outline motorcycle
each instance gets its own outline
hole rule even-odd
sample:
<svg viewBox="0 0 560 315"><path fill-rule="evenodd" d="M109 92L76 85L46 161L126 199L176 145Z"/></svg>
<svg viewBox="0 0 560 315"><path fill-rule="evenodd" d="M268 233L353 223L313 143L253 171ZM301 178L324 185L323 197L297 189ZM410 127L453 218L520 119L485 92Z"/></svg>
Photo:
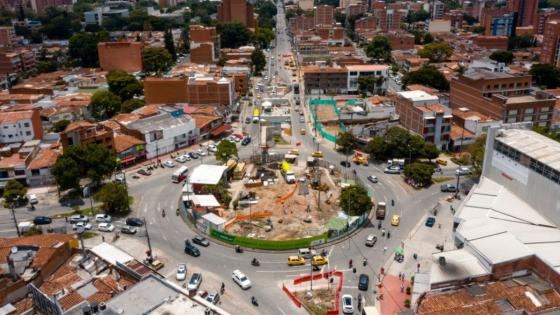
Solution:
<svg viewBox="0 0 560 315"><path fill-rule="evenodd" d="M251 298L251 302L254 306L258 306L258 303L255 297L253 295Z"/></svg>
<svg viewBox="0 0 560 315"><path fill-rule="evenodd" d="M179 216L179 210L177 207L176 211L176 215Z"/></svg>
<svg viewBox="0 0 560 315"><path fill-rule="evenodd" d="M255 258L251 261L251 265L259 267L257 266L260 266L260 262Z"/></svg>
<svg viewBox="0 0 560 315"><path fill-rule="evenodd" d="M235 249L236 253L243 253L243 249L239 246L237 246L239 245L235 246Z"/></svg>
<svg viewBox="0 0 560 315"><path fill-rule="evenodd" d="M387 232L387 238L389 239L391 235L391 233L389 232Z"/></svg>
<svg viewBox="0 0 560 315"><path fill-rule="evenodd" d="M323 248L321 255L324 257L326 257L328 254L326 250L324 249Z"/></svg>
<svg viewBox="0 0 560 315"><path fill-rule="evenodd" d="M225 285L222 281L220 291L221 296L222 295L224 294L225 290Z"/></svg>
<svg viewBox="0 0 560 315"><path fill-rule="evenodd" d="M162 217L165 217L166 213L165 215L165 211L166 210L162 209Z"/></svg>
<svg viewBox="0 0 560 315"><path fill-rule="evenodd" d="M367 258L364 258L363 261L363 266L366 266L367 264Z"/></svg>

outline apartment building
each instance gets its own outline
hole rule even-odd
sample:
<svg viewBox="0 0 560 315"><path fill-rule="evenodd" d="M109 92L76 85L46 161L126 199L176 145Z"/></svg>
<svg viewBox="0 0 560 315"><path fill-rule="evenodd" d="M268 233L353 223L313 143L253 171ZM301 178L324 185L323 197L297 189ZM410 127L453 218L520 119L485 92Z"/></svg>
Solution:
<svg viewBox="0 0 560 315"><path fill-rule="evenodd" d="M347 65L346 67L348 74L348 78L347 93L358 93L359 89L358 78L364 76L373 78L375 81L375 90L374 94L385 94L387 88L389 73L389 65L379 65L371 64L369 65Z"/></svg>
<svg viewBox="0 0 560 315"><path fill-rule="evenodd" d="M11 76L16 76L32 72L36 70L36 64L35 55L33 51L28 49L16 49L14 50L0 51L0 74L5 74Z"/></svg>
<svg viewBox="0 0 560 315"><path fill-rule="evenodd" d="M43 136L43 130L39 110L8 111L0 113L0 143L12 143L23 142L35 139L41 139Z"/></svg>
<svg viewBox="0 0 560 315"><path fill-rule="evenodd" d="M504 36L476 36L472 38L473 44L474 44L482 48L489 49L507 50L508 48L508 37Z"/></svg>
<svg viewBox="0 0 560 315"><path fill-rule="evenodd" d="M505 123L526 122L541 126L550 126L552 119L555 102L553 97L543 92L532 93L531 89L532 77L528 75L489 71L484 69L475 69L451 80L450 103L453 109L465 107L489 116L494 119L501 120Z"/></svg>
<svg viewBox="0 0 560 315"><path fill-rule="evenodd" d="M543 34L546 23L551 20L556 20L560 19L560 13L557 9L551 8L545 8L547 9L543 9L539 10L538 16L538 20L536 29L536 33L539 34Z"/></svg>
<svg viewBox="0 0 560 315"><path fill-rule="evenodd" d="M370 30L375 31L377 28L377 23L378 25L377 18L374 15L363 17L355 21L355 29L356 31L363 30Z"/></svg>
<svg viewBox="0 0 560 315"><path fill-rule="evenodd" d="M314 22L315 26L324 25L330 25L334 24L335 20L335 8L332 6L324 4L325 5L317 5L314 9Z"/></svg>
<svg viewBox="0 0 560 315"><path fill-rule="evenodd" d="M366 13L368 9L368 7L367 3L352 3L354 4L349 4L345 9L344 11L347 17L362 15Z"/></svg>
<svg viewBox="0 0 560 315"><path fill-rule="evenodd" d="M191 25L189 30L190 48L190 58L192 63L203 64L214 64L220 59L220 39L215 27L206 27L199 25Z"/></svg>
<svg viewBox="0 0 560 315"><path fill-rule="evenodd" d="M555 19L547 21L544 28L542 46L539 62L545 64L560 65L560 19Z"/></svg>
<svg viewBox="0 0 560 315"><path fill-rule="evenodd" d="M133 42L127 41L125 42L101 42L97 44L99 58L100 68L105 71L120 70L130 73L141 71L143 67L142 60L142 52L143 44L140 42Z"/></svg>
<svg viewBox="0 0 560 315"><path fill-rule="evenodd" d="M481 24L485 29L485 36L513 36L515 29L515 21L516 15L512 12L507 9L508 8L487 8L482 11L481 20L480 18Z"/></svg>
<svg viewBox="0 0 560 315"><path fill-rule="evenodd" d="M445 4L442 2L438 0L439 1L433 1L431 7L431 16L433 20L437 20L442 18L444 14L445 10Z"/></svg>
<svg viewBox="0 0 560 315"><path fill-rule="evenodd" d="M5 48L11 48L17 45L17 40L15 30L13 26L3 26L1 27L0 28L0 47Z"/></svg>
<svg viewBox="0 0 560 315"><path fill-rule="evenodd" d="M517 26L532 26L536 28L538 25L538 0L509 0L507 1L509 12L517 12Z"/></svg>
<svg viewBox="0 0 560 315"><path fill-rule="evenodd" d="M254 6L245 0L224 0L219 3L217 11L217 17L218 21L223 22L227 22L236 21L241 23L245 26L249 28L256 29L258 26L258 21L254 13Z"/></svg>
<svg viewBox="0 0 560 315"><path fill-rule="evenodd" d="M434 144L443 150L448 148L450 137L452 121L452 112L450 108L440 104L437 96L429 94L423 91L417 90L415 91L408 91L398 92L395 98L395 110L399 117L399 123L412 132L420 136L426 141Z"/></svg>
<svg viewBox="0 0 560 315"><path fill-rule="evenodd" d="M377 29L386 32L392 30L399 30L401 22L401 15L398 4L389 4L385 5L383 2L380 6L377 1L375 6L374 4L373 14L376 18L377 24Z"/></svg>
<svg viewBox="0 0 560 315"><path fill-rule="evenodd" d="M288 28L292 34L296 34L304 31L307 30L313 29L315 26L315 21L314 17L302 15L300 16L293 17L289 19Z"/></svg>
<svg viewBox="0 0 560 315"><path fill-rule="evenodd" d="M339 68L319 66L308 66L302 67L301 71L303 72L305 94L346 93L348 85L348 72L346 68Z"/></svg>
<svg viewBox="0 0 560 315"><path fill-rule="evenodd" d="M64 131L60 133L60 137L61 143L64 149L72 145L85 146L92 143L104 145L109 149L114 149L113 138L113 131L102 124L94 123L83 120L81 121L73 122L68 125Z"/></svg>
<svg viewBox="0 0 560 315"><path fill-rule="evenodd" d="M104 19L109 18L117 17L124 18L128 18L130 14L129 13L129 9L125 8L122 9L118 8L114 8L107 6L103 7L97 7L90 11L84 12L84 17L85 23L91 25L96 24L102 26Z"/></svg>

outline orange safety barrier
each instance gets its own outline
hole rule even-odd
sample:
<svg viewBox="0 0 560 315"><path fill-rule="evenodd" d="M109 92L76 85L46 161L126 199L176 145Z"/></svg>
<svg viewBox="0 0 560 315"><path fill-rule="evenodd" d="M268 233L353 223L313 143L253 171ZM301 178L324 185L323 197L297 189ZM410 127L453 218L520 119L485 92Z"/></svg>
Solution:
<svg viewBox="0 0 560 315"><path fill-rule="evenodd" d="M282 286L282 290L285 292L295 305L299 308L301 307L301 302L286 288L284 284Z"/></svg>
<svg viewBox="0 0 560 315"><path fill-rule="evenodd" d="M251 219L259 219L268 218L272 216L272 213L268 212L255 212L257 213L247 214L238 214L232 219L225 223L226 228L238 221L242 220Z"/></svg>
<svg viewBox="0 0 560 315"><path fill-rule="evenodd" d="M328 278L332 276L336 276L339 277L339 282L336 290L335 299L336 297L335 304L335 309L327 311L327 315L339 315L340 293L342 288L343 282L343 273L340 271L328 271L328 272L313 274L313 278L314 280L322 278ZM300 277L293 280L293 284L296 285L311 280L311 275L306 275L301 277ZM288 291L283 284L283 290ZM288 294L291 295L291 293Z"/></svg>
<svg viewBox="0 0 560 315"><path fill-rule="evenodd" d="M286 194L282 196L280 196L275 199L275 203L278 204L279 204L293 196L293 195L296 191L298 188L298 182L296 182L295 186L294 184L294 189Z"/></svg>

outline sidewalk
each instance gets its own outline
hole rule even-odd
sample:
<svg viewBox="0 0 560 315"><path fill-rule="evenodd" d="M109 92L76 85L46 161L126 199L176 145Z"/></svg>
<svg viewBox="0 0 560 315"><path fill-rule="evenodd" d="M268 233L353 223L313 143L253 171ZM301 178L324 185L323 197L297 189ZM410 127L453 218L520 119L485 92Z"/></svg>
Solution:
<svg viewBox="0 0 560 315"><path fill-rule="evenodd" d="M388 275L382 278L382 286L380 290L379 300L379 304L381 308L381 314L392 315L405 308L404 307L405 300L411 300L411 295L406 293L406 288L411 285L410 281L400 279L396 276Z"/></svg>

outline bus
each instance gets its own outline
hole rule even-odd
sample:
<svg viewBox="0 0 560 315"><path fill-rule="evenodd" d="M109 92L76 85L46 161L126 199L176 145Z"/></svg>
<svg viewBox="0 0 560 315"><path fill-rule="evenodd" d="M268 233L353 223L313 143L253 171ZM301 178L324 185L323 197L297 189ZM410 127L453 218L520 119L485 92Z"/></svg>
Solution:
<svg viewBox="0 0 560 315"><path fill-rule="evenodd" d="M181 166L179 169L172 174L172 181L175 183L179 183L185 179L188 171L188 167L186 166Z"/></svg>

